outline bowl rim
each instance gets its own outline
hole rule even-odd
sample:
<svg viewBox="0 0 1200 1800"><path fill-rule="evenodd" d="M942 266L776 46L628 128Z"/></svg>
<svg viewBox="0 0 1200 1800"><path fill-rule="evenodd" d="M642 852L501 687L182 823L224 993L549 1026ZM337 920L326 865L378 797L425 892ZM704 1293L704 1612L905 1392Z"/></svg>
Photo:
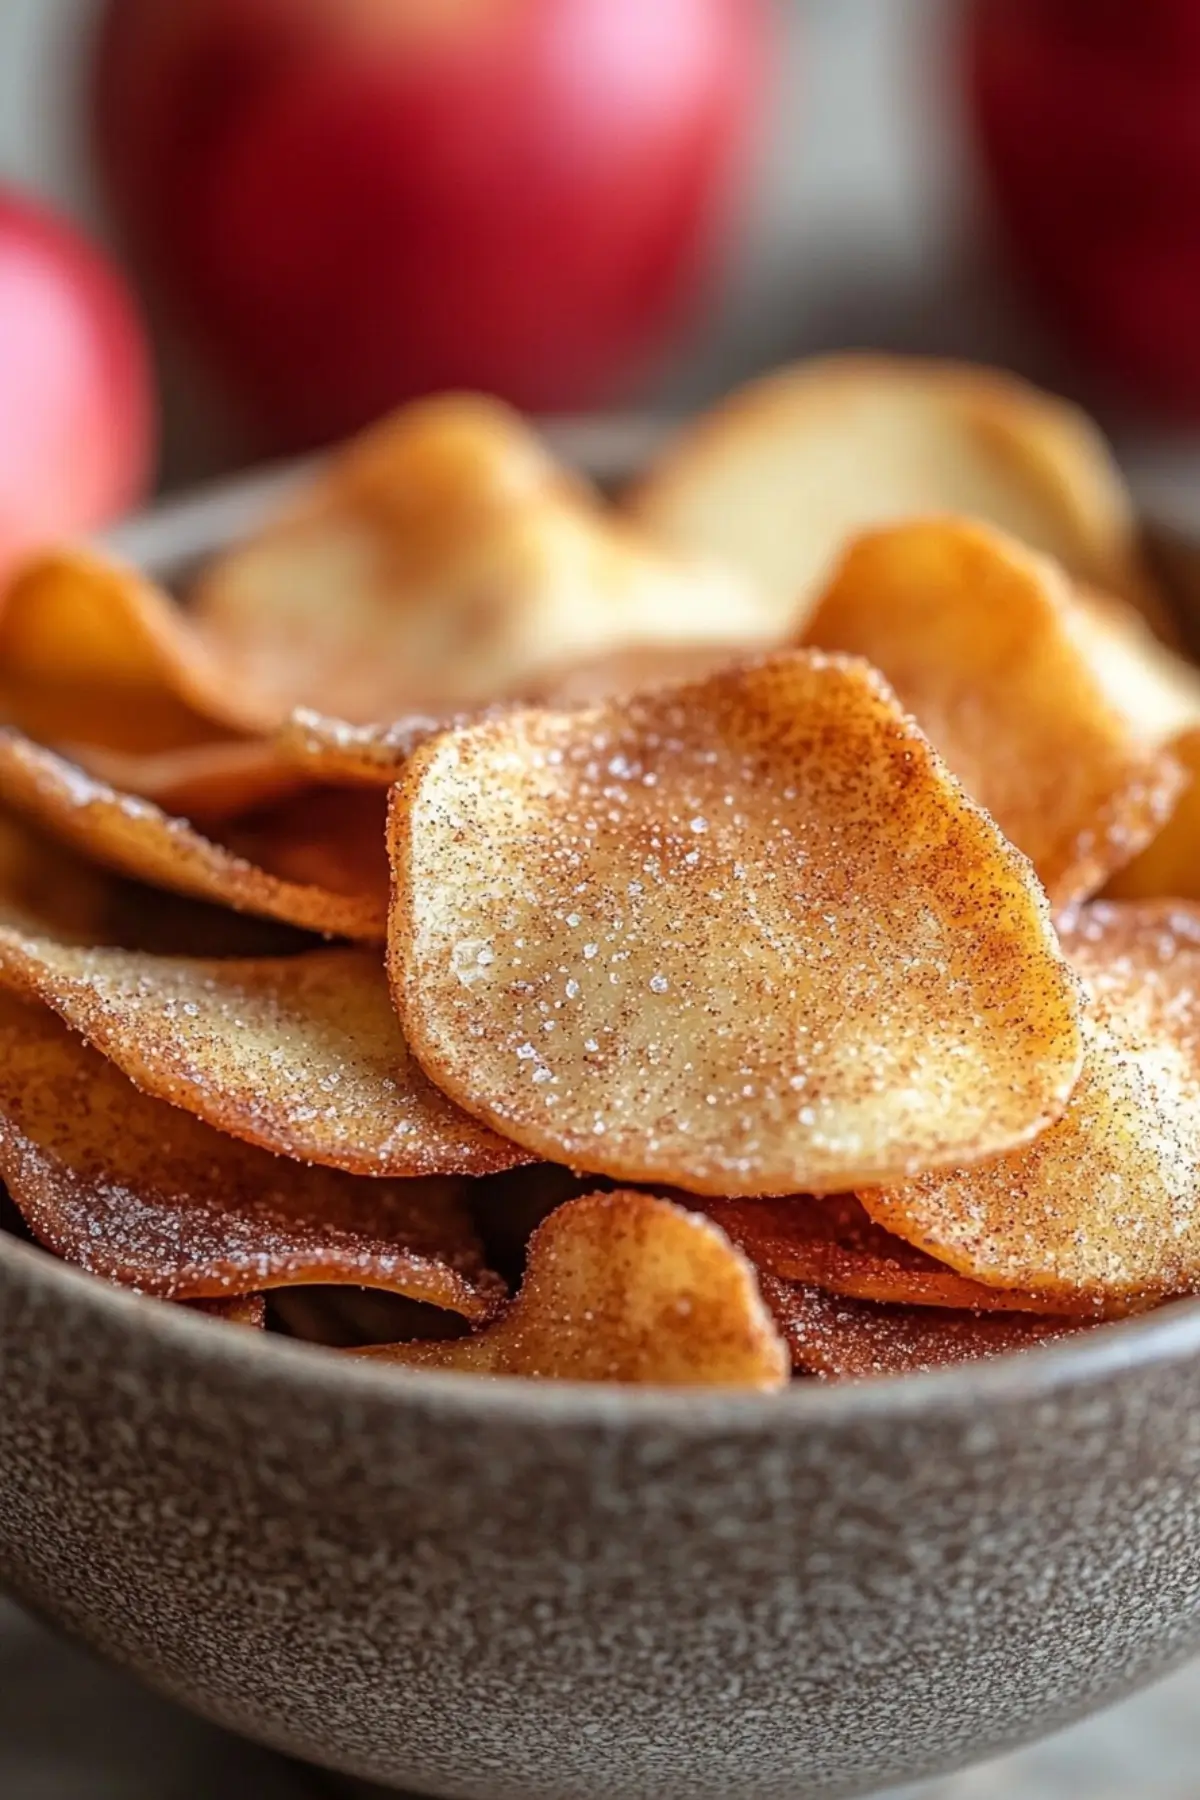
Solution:
<svg viewBox="0 0 1200 1800"><path fill-rule="evenodd" d="M660 1424L689 1435L761 1429L768 1423L816 1424L973 1411L983 1402L1035 1400L1071 1387L1092 1386L1120 1372L1200 1354L1200 1299L1185 1299L1041 1346L933 1371L842 1382L794 1381L778 1392L546 1381L405 1368L339 1353L276 1334L231 1328L187 1308L139 1296L56 1258L50 1251L0 1230L0 1269L62 1293L63 1307L89 1306L115 1321L142 1319L149 1340L192 1353L211 1366L234 1363L285 1379L293 1375L334 1398L423 1403L451 1413L487 1413L525 1423ZM163 578L255 524L264 509L291 497L324 459L317 456L250 470L166 499L104 533L98 542ZM664 415L623 413L547 420L541 427L556 453L602 480L626 478L669 432L673 421Z"/></svg>
<svg viewBox="0 0 1200 1800"><path fill-rule="evenodd" d="M64 1312L83 1307L127 1328L140 1319L148 1342L188 1355L214 1370L233 1364L264 1379L295 1380L337 1402L393 1400L402 1412L408 1403L443 1412L488 1416L529 1426L548 1424L669 1427L676 1435L707 1436L715 1431L760 1433L766 1426L843 1426L884 1418L895 1421L937 1414L978 1416L981 1404L1032 1403L1064 1391L1088 1390L1121 1373L1200 1355L1200 1299L1183 1299L1051 1343L938 1370L841 1382L793 1381L779 1391L549 1381L405 1368L246 1327L237 1329L183 1306L143 1296L61 1261L46 1249L0 1230L0 1271L61 1295Z"/></svg>

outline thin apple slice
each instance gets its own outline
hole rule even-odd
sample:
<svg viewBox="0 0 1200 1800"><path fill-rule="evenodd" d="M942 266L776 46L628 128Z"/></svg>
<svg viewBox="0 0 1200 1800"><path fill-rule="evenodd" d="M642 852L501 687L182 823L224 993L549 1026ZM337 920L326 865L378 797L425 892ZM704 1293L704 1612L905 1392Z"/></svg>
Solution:
<svg viewBox="0 0 1200 1800"><path fill-rule="evenodd" d="M1079 995L1030 867L960 788L880 678L862 662L798 652L588 711L514 713L436 738L415 753L393 795L391 838L394 884L388 965L405 1036L430 1077L465 1109L544 1159L598 1174L720 1195L845 1191L868 1169L918 1171L1025 1142L1061 1113L1080 1068Z"/></svg>
<svg viewBox="0 0 1200 1800"><path fill-rule="evenodd" d="M412 1367L575 1381L777 1389L789 1380L788 1355L759 1294L749 1263L710 1221L664 1200L631 1190L571 1200L551 1214L532 1235L523 1287L497 1321L468 1338L365 1348L352 1353Z"/></svg>

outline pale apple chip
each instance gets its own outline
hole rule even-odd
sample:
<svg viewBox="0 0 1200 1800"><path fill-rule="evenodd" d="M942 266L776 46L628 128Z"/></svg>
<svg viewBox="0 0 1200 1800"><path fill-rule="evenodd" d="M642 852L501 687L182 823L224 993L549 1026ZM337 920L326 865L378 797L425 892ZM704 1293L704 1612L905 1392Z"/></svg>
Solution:
<svg viewBox="0 0 1200 1800"><path fill-rule="evenodd" d="M269 738L209 742L165 751L142 753L112 750L84 743L60 745L62 753L110 786L151 801L163 809L202 826L215 826L306 791L312 778L289 758L279 744Z"/></svg>
<svg viewBox="0 0 1200 1800"><path fill-rule="evenodd" d="M810 1196L706 1201L705 1210L761 1272L849 1297L898 1305L994 1311L1090 1313L1093 1309L1077 1301L1056 1304L1045 1296L989 1287L958 1274L876 1224L853 1194L820 1198Z"/></svg>
<svg viewBox="0 0 1200 1800"><path fill-rule="evenodd" d="M138 1092L125 1076L40 1005L5 994L0 996L0 1174L32 1235L58 1256L114 1283L165 1299L227 1298L282 1286L341 1282L390 1290L481 1321L495 1311L498 1284L487 1273L458 1181L375 1181L279 1158L218 1132L187 1113Z"/></svg>
<svg viewBox="0 0 1200 1800"><path fill-rule="evenodd" d="M1079 635L1082 610L1066 577L1052 563L990 528L959 519L935 518L886 527L859 537L848 549L807 626L805 641L823 649L862 655L880 669L972 796L986 808L1009 839L1030 857L1056 907L1086 899L1152 839L1168 817L1186 779L1179 765L1115 708L1090 665L1086 644Z"/></svg>
<svg viewBox="0 0 1200 1800"><path fill-rule="evenodd" d="M1170 903L1123 905L1096 903L1063 928L1063 943L1089 990L1084 1070L1065 1114L1032 1143L979 1166L926 1174L896 1187L860 1192L866 1210L882 1226L975 1280L1066 1301L1145 1302L1200 1290L1200 910Z"/></svg>
<svg viewBox="0 0 1200 1800"><path fill-rule="evenodd" d="M468 1338L364 1348L352 1353L422 1368L576 1381L779 1389L789 1380L788 1354L761 1299L750 1265L710 1221L662 1199L630 1190L573 1199L553 1212L533 1233L522 1288L497 1321Z"/></svg>
<svg viewBox="0 0 1200 1800"><path fill-rule="evenodd" d="M380 885L350 893L283 878L201 835L183 819L169 816L151 802L122 793L13 730L0 727L0 802L34 821L40 828L103 866L146 883L325 934L369 942L381 941L386 934L386 895ZM269 833L261 833L259 841L269 843Z"/></svg>
<svg viewBox="0 0 1200 1800"><path fill-rule="evenodd" d="M72 548L41 553L18 570L0 605L0 712L35 737L53 742L79 741L121 752L156 753L192 746L225 733L266 731L279 721L279 709L262 702L200 638L169 596L130 567L91 550Z"/></svg>
<svg viewBox="0 0 1200 1800"><path fill-rule="evenodd" d="M286 957L204 960L62 944L0 926L0 983L44 1002L146 1093L170 1102L223 1131L280 1155L368 1176L484 1175L526 1164L531 1158L462 1112L428 1082L403 1041L378 954L349 948L309 951Z"/></svg>
<svg viewBox="0 0 1200 1800"><path fill-rule="evenodd" d="M1135 859L1113 876L1104 891L1109 898L1132 901L1163 899L1200 900L1200 725L1183 731L1171 741L1170 750L1175 759L1192 778L1162 830Z"/></svg>
<svg viewBox="0 0 1200 1800"><path fill-rule="evenodd" d="M950 513L978 518L1055 557L1079 580L1133 600L1159 622L1166 616L1139 559L1133 506L1116 465L1099 431L1083 413L1005 373L947 362L853 355L815 359L758 379L682 429L636 488L629 504L638 523L677 552L716 557L755 578L777 599L782 629L798 629L846 540L865 528L921 514Z"/></svg>
<svg viewBox="0 0 1200 1800"><path fill-rule="evenodd" d="M777 634L773 610L755 587L730 571L670 558L558 467L516 413L483 398L450 396L409 405L334 457L284 517L207 566L193 591L193 615L202 641L261 694L285 710L304 705L356 722L477 705L525 688L537 674L573 659L646 643L768 641Z"/></svg>
<svg viewBox="0 0 1200 1800"><path fill-rule="evenodd" d="M1165 743L1200 723L1200 669L1161 642L1135 607L1109 595L1084 588L1076 589L1077 611L1074 621L1074 635L1084 643L1092 671L1116 709L1150 742Z"/></svg>
<svg viewBox="0 0 1200 1800"><path fill-rule="evenodd" d="M443 735L416 751L393 795L391 835L394 888L388 963L403 1029L426 1073L461 1106L536 1154L592 1173L721 1195L845 1191L868 1169L917 1171L1024 1142L1062 1112L1081 1065L1078 985L1057 947L1045 899L1027 863L960 788L876 672L854 660L797 651L681 686L578 712L525 711Z"/></svg>
<svg viewBox="0 0 1200 1800"><path fill-rule="evenodd" d="M764 1275L760 1279L763 1295L790 1350L795 1368L824 1381L851 1380L929 1372L939 1368L1031 1349L1088 1328L1088 1322L1018 1313L960 1311L935 1307L882 1305L837 1296L811 1287Z"/></svg>

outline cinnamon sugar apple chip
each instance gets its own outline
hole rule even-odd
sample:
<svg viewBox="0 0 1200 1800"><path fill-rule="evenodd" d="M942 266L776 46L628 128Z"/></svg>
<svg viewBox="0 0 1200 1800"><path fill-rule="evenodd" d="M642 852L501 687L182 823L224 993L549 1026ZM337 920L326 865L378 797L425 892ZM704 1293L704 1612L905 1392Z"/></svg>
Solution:
<svg viewBox="0 0 1200 1800"><path fill-rule="evenodd" d="M390 722L356 724L306 708L296 708L276 739L278 751L288 764L314 781L388 787L393 784L414 749L444 729L467 722L466 717L409 714Z"/></svg>
<svg viewBox="0 0 1200 1800"><path fill-rule="evenodd" d="M0 1172L30 1231L50 1251L106 1279L164 1299L227 1298L282 1286L341 1282L384 1288L482 1321L496 1308L497 1285L486 1273L459 1183L451 1181L374 1181L271 1156L137 1091L120 1072L41 1005L4 994L0 996Z"/></svg>
<svg viewBox="0 0 1200 1800"><path fill-rule="evenodd" d="M930 1307L885 1305L840 1297L809 1286L765 1276L761 1278L762 1293L790 1349L795 1368L823 1380L853 1380L933 1371L939 1368L1034 1348L1087 1328L1084 1321L1016 1313L983 1313Z"/></svg>
<svg viewBox="0 0 1200 1800"><path fill-rule="evenodd" d="M475 1335L442 1342L419 1342L359 1350L352 1353L423 1368L560 1380L777 1389L788 1381L788 1354L762 1301L748 1263L711 1222L669 1202L642 1193L621 1191L571 1200L556 1210L533 1233L523 1286L499 1319Z"/></svg>
<svg viewBox="0 0 1200 1800"><path fill-rule="evenodd" d="M1084 1070L1064 1115L1032 1143L980 1166L926 1174L898 1186L860 1192L865 1209L885 1228L976 1280L1063 1300L1107 1302L1161 1298L1200 1290L1200 909L1171 903L1095 904L1063 928L1063 943L1089 989Z"/></svg>
<svg viewBox="0 0 1200 1800"><path fill-rule="evenodd" d="M1115 707L1093 669L1080 631L1082 610L1065 575L1051 563L990 528L961 519L934 518L887 527L860 537L847 550L807 626L806 641L820 648L865 656L880 669L974 798L987 809L1010 840L1030 857L1056 906L1085 899L1157 834L1186 782L1179 765Z"/></svg>
<svg viewBox="0 0 1200 1800"><path fill-rule="evenodd" d="M357 892L338 891L284 878L199 834L186 820L169 816L151 802L122 793L10 728L0 728L0 803L33 820L40 829L110 869L152 885L324 933L368 942L381 940L386 935L386 896L381 885Z"/></svg>
<svg viewBox="0 0 1200 1800"><path fill-rule="evenodd" d="M403 711L475 705L523 688L532 677L567 660L646 642L764 640L775 634L773 611L752 584L726 570L669 558L557 466L515 412L482 397L448 396L409 405L332 458L287 515L208 565L193 591L193 614L201 640L259 693L288 711L299 704L357 722L400 716Z"/></svg>
<svg viewBox="0 0 1200 1800"><path fill-rule="evenodd" d="M876 672L854 660L797 651L681 686L578 712L525 711L443 735L416 751L393 794L390 974L405 1036L432 1080L467 1110L537 1155L594 1173L720 1195L844 1191L871 1169L919 1170L1024 1142L1062 1112L1080 1066L1079 998L1032 870L954 780Z"/></svg>
<svg viewBox="0 0 1200 1800"><path fill-rule="evenodd" d="M212 1126L271 1152L365 1176L483 1175L514 1167L531 1159L454 1106L424 1077L400 1034L379 955L351 948L314 950L287 957L204 960L62 944L0 926L0 982L45 1003L144 1092L175 1104Z"/></svg>
<svg viewBox="0 0 1200 1800"><path fill-rule="evenodd" d="M1184 730L1170 741L1171 754L1192 779L1160 832L1129 865L1117 871L1104 890L1108 898L1133 901L1173 898L1190 901L1200 900L1200 725Z"/></svg>
<svg viewBox="0 0 1200 1800"><path fill-rule="evenodd" d="M152 801L163 809L201 825L213 826L302 792L311 784L308 774L285 757L278 744L269 738L209 742L165 751L143 753L112 750L85 743L60 745L61 753L110 786Z"/></svg>
<svg viewBox="0 0 1200 1800"><path fill-rule="evenodd" d="M995 1311L1088 1313L1085 1302L1055 1304L1042 1296L986 1286L962 1276L875 1224L854 1195L810 1196L707 1201L705 1211L748 1256L757 1269L788 1281L811 1285L839 1295L892 1304Z"/></svg>
<svg viewBox="0 0 1200 1800"><path fill-rule="evenodd" d="M631 495L631 511L642 527L679 552L717 557L759 580L781 608L781 627L798 630L845 541L866 527L926 513L955 513L986 521L1059 560L1075 578L1130 599L1160 623L1165 612L1139 560L1134 509L1114 459L1096 426L1081 411L1003 372L948 362L865 355L818 357L751 382L687 425L660 455Z"/></svg>
<svg viewBox="0 0 1200 1800"><path fill-rule="evenodd" d="M121 752L156 753L187 747L227 733L264 731L278 721L278 710L252 694L238 672L213 653L168 595L131 567L86 548L67 548L41 553L18 570L0 603L0 711L34 736L54 742L80 741Z"/></svg>

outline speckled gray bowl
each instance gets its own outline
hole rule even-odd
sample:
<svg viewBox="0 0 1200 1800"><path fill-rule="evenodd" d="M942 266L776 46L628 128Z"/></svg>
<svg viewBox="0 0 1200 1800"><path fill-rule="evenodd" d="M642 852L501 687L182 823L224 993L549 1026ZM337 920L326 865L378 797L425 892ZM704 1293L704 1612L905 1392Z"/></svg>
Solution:
<svg viewBox="0 0 1200 1800"><path fill-rule="evenodd" d="M328 1766L438 1795L504 1800L810 1800L946 1769L1032 1737L1128 1691L1200 1647L1200 1303L1181 1306L1014 1359L935 1376L763 1398L541 1386L387 1370L215 1323L111 1290L0 1233L0 1584L104 1654L221 1723ZM247 526L291 479L286 473L166 510L124 536L123 549L164 570ZM618 466L640 440L637 426L572 444L592 465Z"/></svg>
<svg viewBox="0 0 1200 1800"><path fill-rule="evenodd" d="M0 1583L114 1660L225 1725L329 1766L430 1793L496 1800L775 1800L856 1792L963 1762L1037 1735L1151 1678L1200 1644L1200 1306L1189 1305L970 1371L759 1398L541 1386L380 1369L134 1299L0 1236Z"/></svg>

